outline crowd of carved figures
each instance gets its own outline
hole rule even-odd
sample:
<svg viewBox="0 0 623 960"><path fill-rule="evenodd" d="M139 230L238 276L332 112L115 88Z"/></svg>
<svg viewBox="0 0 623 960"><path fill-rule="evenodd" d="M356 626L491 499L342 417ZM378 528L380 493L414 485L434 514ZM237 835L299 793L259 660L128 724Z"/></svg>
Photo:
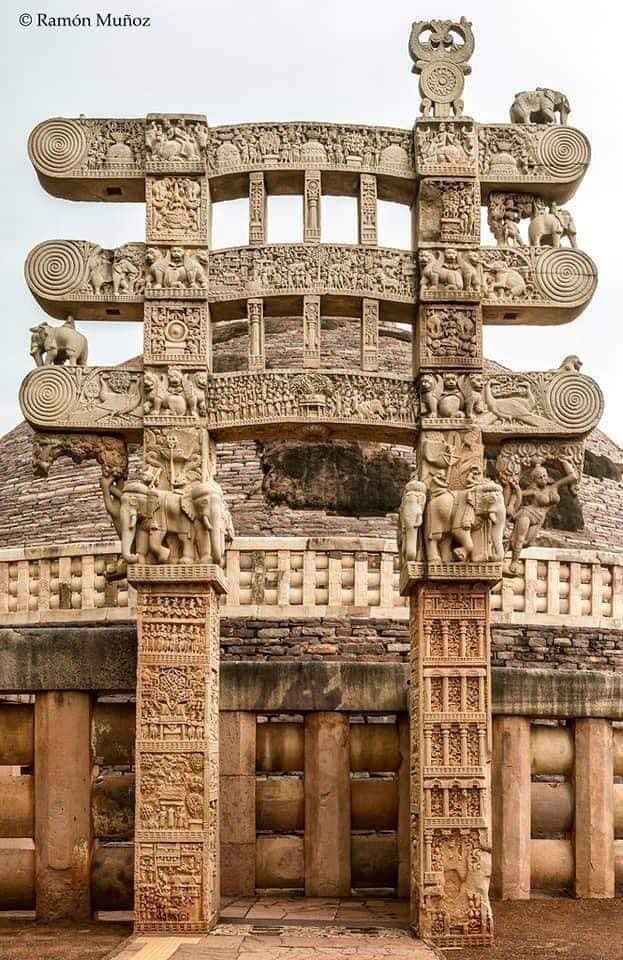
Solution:
<svg viewBox="0 0 623 960"><path fill-rule="evenodd" d="M251 124L232 128L220 127L208 133L207 158L208 172L213 173L236 167L287 165L291 166L312 164L338 166L354 165L371 169L383 167L407 170L413 166L412 139L407 131L374 128L305 124Z"/></svg>
<svg viewBox="0 0 623 960"><path fill-rule="evenodd" d="M532 247L549 246L558 248L566 237L571 247L577 248L576 230L572 216L568 210L561 208L554 200L547 204L540 197L528 194L491 192L488 199L488 224L498 246L526 246L519 228L520 221L529 217L528 236L528 245Z"/></svg>
<svg viewBox="0 0 623 960"><path fill-rule="evenodd" d="M355 373L298 373L294 371L269 373L255 376L231 374L212 378L208 381L207 404L210 418L215 426L238 422L271 421L282 419L325 419L375 421L408 425L414 423L417 416L417 394L411 383L397 379L373 377Z"/></svg>

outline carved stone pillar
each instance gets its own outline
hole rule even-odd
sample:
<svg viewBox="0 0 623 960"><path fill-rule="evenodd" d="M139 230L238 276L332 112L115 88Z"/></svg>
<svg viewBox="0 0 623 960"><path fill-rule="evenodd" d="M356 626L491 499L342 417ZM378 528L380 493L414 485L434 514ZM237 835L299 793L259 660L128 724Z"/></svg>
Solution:
<svg viewBox="0 0 623 960"><path fill-rule="evenodd" d="M303 215L304 219L304 228L303 235L304 243L319 243L321 238L321 175L319 171L305 170Z"/></svg>
<svg viewBox="0 0 623 960"><path fill-rule="evenodd" d="M320 296L304 296L303 301L303 366L309 368L318 368L320 364L321 309L320 308Z"/></svg>
<svg viewBox="0 0 623 960"><path fill-rule="evenodd" d="M476 582L415 581L410 584L411 659L410 684L411 758L411 915L420 935L443 947L486 944L493 938L488 891L491 868L490 819L490 741L489 730L490 702L488 655L489 649L489 584Z"/></svg>
<svg viewBox="0 0 623 960"><path fill-rule="evenodd" d="M361 368L365 371L375 371L379 369L379 302L365 297L362 302L361 337Z"/></svg>
<svg viewBox="0 0 623 960"><path fill-rule="evenodd" d="M262 245L266 243L266 194L264 173L260 171L249 173L249 245Z"/></svg>
<svg viewBox="0 0 623 960"><path fill-rule="evenodd" d="M135 871L135 928L137 932L174 931L193 932L209 930L218 917L219 902L218 809L219 778L218 755L219 627L218 596L227 589L221 568L213 565L142 565L129 566L128 579L137 591L137 630L138 638Z"/></svg>
<svg viewBox="0 0 623 960"><path fill-rule="evenodd" d="M139 515L128 579L137 590L138 669L137 704L135 880L135 927L137 931L206 931L216 922L219 904L218 831L218 734L219 594L226 590L220 565L223 544L203 527L182 519L180 495L206 501L219 490L214 481L214 448L206 429L206 387L210 366L208 295L208 253L209 187L205 167L206 120L196 116L151 115L147 120L146 203L147 275L145 291L144 464L141 477L126 484L123 496L135 497ZM171 159L152 146L161 142L184 144Z"/></svg>
<svg viewBox="0 0 623 960"><path fill-rule="evenodd" d="M264 332L264 324L263 299L247 299L248 335L248 365L249 371L260 372L265 369Z"/></svg>
<svg viewBox="0 0 623 960"><path fill-rule="evenodd" d="M368 246L376 246L378 242L377 235L377 180L375 175L360 174L360 183L358 215L359 235L359 244Z"/></svg>

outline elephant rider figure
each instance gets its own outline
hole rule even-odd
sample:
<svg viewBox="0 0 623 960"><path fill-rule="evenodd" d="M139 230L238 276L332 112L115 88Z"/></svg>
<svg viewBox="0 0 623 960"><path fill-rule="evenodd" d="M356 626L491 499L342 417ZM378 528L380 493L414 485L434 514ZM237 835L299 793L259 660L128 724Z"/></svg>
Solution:
<svg viewBox="0 0 623 960"><path fill-rule="evenodd" d="M510 537L511 557L510 573L519 573L519 559L522 548L531 544L539 533L551 508L560 502L559 488L577 483L577 476L571 464L562 463L567 472L559 481L551 481L544 464L536 464L531 473L531 484L524 490L514 483L514 499L517 506L514 512L514 525Z"/></svg>

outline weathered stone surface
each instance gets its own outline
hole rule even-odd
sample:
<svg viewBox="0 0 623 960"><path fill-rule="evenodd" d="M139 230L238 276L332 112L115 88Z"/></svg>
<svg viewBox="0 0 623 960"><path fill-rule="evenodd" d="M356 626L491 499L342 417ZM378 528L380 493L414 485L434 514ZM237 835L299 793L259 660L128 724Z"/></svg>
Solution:
<svg viewBox="0 0 623 960"><path fill-rule="evenodd" d="M305 829L305 803L303 778L281 776L279 777L258 778L256 784L256 820L254 825L258 831L268 831L278 833L290 833Z"/></svg>
<svg viewBox="0 0 623 960"><path fill-rule="evenodd" d="M398 860L398 855L396 834L353 834L350 841L352 868L352 885L354 889L363 889L371 887L383 887L394 888L397 882Z"/></svg>
<svg viewBox="0 0 623 960"><path fill-rule="evenodd" d="M35 838L37 915L39 919L73 921L90 918L91 812L91 757L90 744L91 706L89 693L57 691L37 694L35 706Z"/></svg>
<svg viewBox="0 0 623 960"><path fill-rule="evenodd" d="M493 720L492 784L492 819L494 826L492 838L493 867L492 874L492 896L497 899L530 899L531 790L530 773L530 719L521 717L498 716Z"/></svg>
<svg viewBox="0 0 623 960"><path fill-rule="evenodd" d="M0 766L32 766L34 755L34 712L32 704L4 703L0 706ZM0 653L0 674L5 666Z"/></svg>
<svg viewBox="0 0 623 960"><path fill-rule="evenodd" d="M257 838L256 849L256 885L257 889L276 888L303 889L305 882L304 855L304 841L301 836L261 836Z"/></svg>
<svg viewBox="0 0 623 960"><path fill-rule="evenodd" d="M597 718L578 718L574 723L575 742L574 794L575 800L574 834L575 838L575 877L574 892L577 897L590 898L610 898L614 896L614 846L613 747L612 725L608 720Z"/></svg>
<svg viewBox="0 0 623 960"><path fill-rule="evenodd" d="M22 776L0 777L0 838L14 838L33 837L34 831L34 779L32 775L20 775Z"/></svg>
<svg viewBox="0 0 623 960"><path fill-rule="evenodd" d="M134 845L130 843L97 843L93 853L91 877L91 885L92 905L94 910L132 910L134 900Z"/></svg>
<svg viewBox="0 0 623 960"><path fill-rule="evenodd" d="M4 910L33 910L35 906L35 851L31 848L3 848L0 863L0 900Z"/></svg>
<svg viewBox="0 0 623 960"><path fill-rule="evenodd" d="M335 712L314 712L307 715L305 721L305 890L307 896L348 896L351 884L351 868L348 852L351 824L349 757L350 753L349 730L350 725L348 716Z"/></svg>
<svg viewBox="0 0 623 960"><path fill-rule="evenodd" d="M122 840L132 840L134 833L134 823L135 783L133 774L120 775L116 774L107 774L94 782L91 797L93 828L93 834L95 838L100 838Z"/></svg>

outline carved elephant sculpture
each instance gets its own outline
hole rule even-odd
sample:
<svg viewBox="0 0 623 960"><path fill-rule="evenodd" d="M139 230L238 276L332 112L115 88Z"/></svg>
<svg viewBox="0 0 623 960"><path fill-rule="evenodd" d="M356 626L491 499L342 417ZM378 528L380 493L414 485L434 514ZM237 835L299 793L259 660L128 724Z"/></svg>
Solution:
<svg viewBox="0 0 623 960"><path fill-rule="evenodd" d="M528 230L530 246L544 246L543 242L555 248L560 248L562 236L566 236L569 240L571 247L577 248L576 230L572 215L566 210L560 208L554 211L537 213L531 220Z"/></svg>
<svg viewBox="0 0 623 960"><path fill-rule="evenodd" d="M119 496L118 526L123 558L130 563L145 563L151 553L158 562L166 563L171 557L171 536L175 537L179 553L176 563L191 563L195 561L193 520L185 511L182 494L148 488L140 482L131 482L124 487Z"/></svg>
<svg viewBox="0 0 623 960"><path fill-rule="evenodd" d="M397 543L401 564L418 560L420 555L419 544L420 527L422 526L426 501L426 486L413 475L406 484L400 506L397 531Z"/></svg>
<svg viewBox="0 0 623 960"><path fill-rule="evenodd" d="M233 540L234 534L232 519L220 486L215 480L208 480L193 485L182 497L183 511L194 520L195 549L199 563L209 563L224 566L226 546Z"/></svg>
<svg viewBox="0 0 623 960"><path fill-rule="evenodd" d="M429 501L424 518L427 560L432 563L465 562L499 562L505 557L503 541L505 522L505 508L502 488L493 482L484 481L466 490L451 491L447 489L432 496Z"/></svg>
<svg viewBox="0 0 623 960"><path fill-rule="evenodd" d="M560 124L566 125L571 108L568 100L565 94L548 88L537 88L532 91L524 91L517 94L510 109L510 118L512 123L556 123L556 114L560 115Z"/></svg>
<svg viewBox="0 0 623 960"><path fill-rule="evenodd" d="M52 364L59 365L66 363L70 366L86 366L88 349L86 337L75 330L73 318L69 317L61 327L54 327L45 322L29 329L32 335L30 353L37 366Z"/></svg>

